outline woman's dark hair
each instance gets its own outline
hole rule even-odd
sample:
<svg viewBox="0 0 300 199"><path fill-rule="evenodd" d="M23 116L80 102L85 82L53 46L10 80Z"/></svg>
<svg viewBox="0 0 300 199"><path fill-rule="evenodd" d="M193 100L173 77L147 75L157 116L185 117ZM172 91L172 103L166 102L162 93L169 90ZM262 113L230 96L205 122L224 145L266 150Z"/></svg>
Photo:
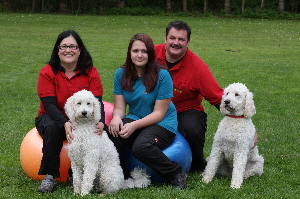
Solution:
<svg viewBox="0 0 300 199"><path fill-rule="evenodd" d="M87 75L86 71L92 67L93 65L93 61L91 56L85 47L82 40L78 34L73 30L69 30L62 32L58 37L54 46L50 60L48 63L50 64L55 74L59 71L65 71L65 70L61 65L60 59L58 55L59 47L60 44L62 40L70 36L73 36L77 43L79 47L80 51L80 55L78 59L77 65L74 71L76 71L80 70L80 74L82 74Z"/></svg>
<svg viewBox="0 0 300 199"><path fill-rule="evenodd" d="M144 68L143 71L143 76L142 80L144 85L146 88L146 92L149 92L148 93L153 91L156 85L158 78L158 73L160 69L168 69L163 65L157 62L156 61L154 46L152 39L146 34L142 33L138 33L133 36L130 41L128 47L127 55L125 64L121 67L124 68L124 72L122 78L122 87L124 90L133 91L132 87L137 79L138 79L137 71L133 62L132 63L131 55L131 51L133 43L138 40L143 42L145 45L147 50L148 58L148 62Z"/></svg>
<svg viewBox="0 0 300 199"><path fill-rule="evenodd" d="M168 24L168 26L166 28L166 37L167 37L169 32L171 28L175 28L177 30L186 30L187 32L188 41L189 39L190 41L191 29L188 25L188 24L184 22L179 20L176 20Z"/></svg>

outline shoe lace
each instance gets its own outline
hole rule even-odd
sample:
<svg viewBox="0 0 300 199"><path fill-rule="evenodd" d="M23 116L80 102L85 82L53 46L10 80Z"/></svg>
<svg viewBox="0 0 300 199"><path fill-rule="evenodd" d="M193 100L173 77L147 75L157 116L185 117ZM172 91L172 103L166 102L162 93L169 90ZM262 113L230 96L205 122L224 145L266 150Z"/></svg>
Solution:
<svg viewBox="0 0 300 199"><path fill-rule="evenodd" d="M48 176L46 176L42 181L43 186L49 186L53 185L55 181L54 180L52 177Z"/></svg>

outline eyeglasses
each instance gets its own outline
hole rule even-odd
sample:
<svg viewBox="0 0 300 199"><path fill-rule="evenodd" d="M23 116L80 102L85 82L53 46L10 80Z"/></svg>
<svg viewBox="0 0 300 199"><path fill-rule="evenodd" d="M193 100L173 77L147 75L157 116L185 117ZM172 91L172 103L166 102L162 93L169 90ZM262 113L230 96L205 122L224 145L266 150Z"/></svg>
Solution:
<svg viewBox="0 0 300 199"><path fill-rule="evenodd" d="M63 46L58 46L60 50L67 50L67 48L70 48L70 50L76 50L80 47L76 45L66 46L68 45L61 45Z"/></svg>

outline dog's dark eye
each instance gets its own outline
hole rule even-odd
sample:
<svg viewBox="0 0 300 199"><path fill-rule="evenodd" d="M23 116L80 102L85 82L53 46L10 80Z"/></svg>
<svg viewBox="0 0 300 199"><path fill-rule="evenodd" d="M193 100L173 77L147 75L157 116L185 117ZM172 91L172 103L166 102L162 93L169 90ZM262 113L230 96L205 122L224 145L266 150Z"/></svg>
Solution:
<svg viewBox="0 0 300 199"><path fill-rule="evenodd" d="M235 93L235 96L239 96L239 94L237 93Z"/></svg>
<svg viewBox="0 0 300 199"><path fill-rule="evenodd" d="M79 105L81 105L81 102L76 103Z"/></svg>
<svg viewBox="0 0 300 199"><path fill-rule="evenodd" d="M87 104L88 105L90 105L89 101Z"/></svg>

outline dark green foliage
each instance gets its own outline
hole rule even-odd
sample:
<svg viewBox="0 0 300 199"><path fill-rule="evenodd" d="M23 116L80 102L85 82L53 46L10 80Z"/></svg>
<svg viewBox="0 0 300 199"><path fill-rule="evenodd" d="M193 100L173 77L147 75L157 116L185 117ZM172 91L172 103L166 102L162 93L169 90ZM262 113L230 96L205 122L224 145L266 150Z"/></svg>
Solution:
<svg viewBox="0 0 300 199"><path fill-rule="evenodd" d="M130 15L134 16L151 15L159 15L163 13L165 12L159 8L154 9L147 7L138 7L128 8L130 7L123 8L115 7L105 11L106 16L107 15Z"/></svg>
<svg viewBox="0 0 300 199"><path fill-rule="evenodd" d="M118 0L90 0L86 1L82 0L66 0L62 1L58 0L42 0L44 1L36 0L5 0L0 7L0 12L8 13L9 12L34 13L50 13L73 14L78 15L78 14L101 15L130 15L134 16L157 15L163 15L165 14L170 15L170 13L175 16L194 16L211 15L234 18L243 16L242 17L270 19L275 19L279 18L284 19L298 19L297 14L299 14L300 0L285 0L285 12L281 14L279 13L278 4L278 0L266 0L264 6L261 8L261 0L245 0L244 14L242 11L242 0L230 0L230 14L224 14L224 0L207 0L207 10L204 14L204 0L186 0L187 4L187 12L183 12L183 0L171 0L171 10L167 12L166 4L166 0L125 0L125 7L119 7Z"/></svg>

